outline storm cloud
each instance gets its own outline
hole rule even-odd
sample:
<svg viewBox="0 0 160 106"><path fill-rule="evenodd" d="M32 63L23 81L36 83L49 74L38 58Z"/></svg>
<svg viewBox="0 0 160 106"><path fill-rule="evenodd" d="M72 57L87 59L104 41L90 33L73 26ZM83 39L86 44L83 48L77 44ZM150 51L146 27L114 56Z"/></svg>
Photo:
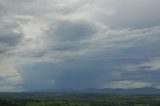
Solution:
<svg viewBox="0 0 160 106"><path fill-rule="evenodd" d="M3 19L2 22L0 24L0 52L2 53L7 51L13 48L18 45L21 41L23 36L22 33L19 32L14 29L19 26L15 23L5 22L3 22Z"/></svg>
<svg viewBox="0 0 160 106"><path fill-rule="evenodd" d="M160 88L159 78L158 74L160 73L160 52L159 48L160 42L160 16L158 13L160 10L160 0L124 0L120 1L116 0L68 0L14 0L15 1L7 0L0 0L0 16L1 14L0 30L0 91L27 91L47 89L61 89L70 88L74 89L95 88L136 88L149 87Z"/></svg>

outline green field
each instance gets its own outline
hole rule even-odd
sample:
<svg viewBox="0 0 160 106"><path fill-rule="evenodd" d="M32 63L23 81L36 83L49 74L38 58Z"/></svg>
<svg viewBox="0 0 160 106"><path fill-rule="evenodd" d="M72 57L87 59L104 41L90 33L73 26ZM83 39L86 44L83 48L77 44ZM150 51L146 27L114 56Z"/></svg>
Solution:
<svg viewBox="0 0 160 106"><path fill-rule="evenodd" d="M0 96L0 106L160 106L160 95L114 95L100 94L78 93L80 94L76 93L1 93Z"/></svg>

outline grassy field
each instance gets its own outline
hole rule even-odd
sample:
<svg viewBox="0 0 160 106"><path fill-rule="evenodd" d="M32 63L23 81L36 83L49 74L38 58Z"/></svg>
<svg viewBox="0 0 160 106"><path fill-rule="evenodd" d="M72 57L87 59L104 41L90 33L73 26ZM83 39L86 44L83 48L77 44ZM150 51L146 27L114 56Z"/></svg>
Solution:
<svg viewBox="0 0 160 106"><path fill-rule="evenodd" d="M0 96L0 106L160 106L160 95L116 95L98 94L90 94L84 93L86 94L70 93L1 93Z"/></svg>

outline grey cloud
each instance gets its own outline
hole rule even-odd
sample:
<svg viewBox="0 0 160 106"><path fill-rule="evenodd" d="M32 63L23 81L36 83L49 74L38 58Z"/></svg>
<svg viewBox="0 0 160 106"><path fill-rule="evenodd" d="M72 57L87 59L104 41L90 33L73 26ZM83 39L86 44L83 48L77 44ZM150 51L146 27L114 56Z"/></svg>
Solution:
<svg viewBox="0 0 160 106"><path fill-rule="evenodd" d="M95 25L93 25L88 22L82 20L80 21L74 21L76 22L69 21L65 21L57 22L59 23L55 26L54 25L53 23L53 26L51 26L51 28L48 33L50 37L51 37L56 40L59 40L63 42L64 40L64 42L67 41L78 41L89 38L91 36L95 34L96 30L97 29L93 26ZM52 29L52 27L54 27L56 28L54 28Z"/></svg>
<svg viewBox="0 0 160 106"><path fill-rule="evenodd" d="M35 89L38 87L41 88L63 88L84 88L93 87L97 87L98 82L100 86L101 83L103 82L100 80L104 78L101 78L102 73L104 76L104 73L103 73L105 69L101 68L102 65L104 68L104 65L99 64L98 63L99 67L93 67L98 64L96 62L86 61L71 61L73 62L62 63L58 65L56 64L51 63L49 64L42 63L41 66L37 64L37 65L25 67L25 70L29 70L28 69L32 72L32 74L25 71L23 71L22 76L24 83L25 83L24 88L29 88L30 90ZM52 80L56 82L53 84L51 83L46 86L45 86L47 83L48 82ZM30 76L30 79L27 78ZM34 76L36 73L36 77ZM100 71L97 71L98 70ZM45 83L42 83L43 82ZM37 86L34 86L35 85Z"/></svg>
<svg viewBox="0 0 160 106"><path fill-rule="evenodd" d="M5 44L9 46L13 46L18 44L20 40L21 36L20 34L16 34L16 32L14 36L13 33L0 33L4 35L5 36L0 36L0 40L1 44Z"/></svg>
<svg viewBox="0 0 160 106"><path fill-rule="evenodd" d="M22 39L23 38L22 33L18 32L15 32L15 31L18 26L16 23L12 23L2 22L0 24L0 49L1 53L7 51L11 49L20 43Z"/></svg>
<svg viewBox="0 0 160 106"><path fill-rule="evenodd" d="M45 21L50 21L47 19L52 18L52 20L55 18L57 18L57 14L61 15L64 14L70 14L74 12L80 8L80 4L70 5L68 4L64 5L63 4L63 2L64 2L68 3L64 0L64 1L49 0L43 1L45 0L26 0L28 1L24 0L17 0L13 1L9 0L0 0L0 4L2 5L2 11L5 16L9 16L20 15L27 15L39 17L44 18ZM79 8L75 9L75 7L79 7ZM63 6L62 7L60 5L62 4ZM59 17L58 18L59 20Z"/></svg>
<svg viewBox="0 0 160 106"><path fill-rule="evenodd" d="M157 82L158 76L153 75L158 74L149 68L141 67L136 70L129 69L124 65L131 64L141 64L144 62L148 61L152 58L159 56L159 49L158 51L159 44L158 27L156 28L153 27L146 30L132 30L124 29L119 31L115 30L109 30L113 33L102 33L110 36L108 39L103 36L96 36L96 40L94 42L91 42L95 36L91 36L91 38L87 39L88 43L85 44L81 50L85 50L87 51L84 55L80 56L64 55L67 49L62 49L65 51L60 51L58 57L63 58L63 62L53 64L51 63L47 63L37 64L34 66L29 66L29 68L24 67L24 70L28 69L31 70L35 70L35 73L38 73L37 78L33 76L33 78L28 80L27 77L31 75L23 74L22 75L26 84L24 88L29 87L29 89L36 89L36 87L30 88L33 84L39 82L39 76L41 76L41 80L47 82L53 79L54 83L53 85L48 85L48 87L59 88L77 88L102 87L108 84L113 81L124 81L128 80L142 82L147 82L159 84ZM58 43L64 43L66 44L64 40L61 41L62 38L57 39ZM46 86L41 83L36 86L42 88L40 87ZM80 40L84 41L83 37L76 41L79 43ZM99 40L98 37L103 37L105 38ZM78 52L76 52L69 50L73 54ZM32 79L35 83L30 83ZM76 48L76 45L71 47ZM43 75L44 71L47 74ZM109 47L105 45L112 45ZM52 41L56 40L52 38ZM73 44L77 42L73 41ZM92 51L93 48L96 51ZM153 50L155 52L149 52ZM55 54L54 50L52 53ZM57 47L60 45L56 45ZM110 52L110 54L107 53Z"/></svg>
<svg viewBox="0 0 160 106"><path fill-rule="evenodd" d="M94 43L89 41L96 36L91 36L88 43L84 45L82 49L89 51L82 56L75 56L75 57L67 55L63 57L67 49L63 49L63 51L60 51L58 57L63 58L63 62L57 63L56 64L48 63L37 64L34 66L25 67L24 70L28 69L32 71L36 74L37 73L36 77L33 76L31 79L28 79L30 73L26 72L26 74L22 74L24 82L24 88L33 89L44 88L77 88L102 87L108 84L113 81L118 81L129 80L134 81L143 82L149 81L149 82L158 84L157 81L158 76L154 77L155 73L150 68L142 67L137 70L130 70L125 67L126 64L141 64L145 62L154 57L159 56L159 50L156 48L160 46L159 45L158 27L156 28L151 28L146 31L140 30L138 31L125 29L122 31L123 33L118 32L115 30L111 30L112 32L109 39L103 38L103 40L96 40ZM48 83L47 84L39 83L39 79L45 82L54 81L51 85ZM95 49L96 51L95 53L89 48ZM110 47L104 47L107 45L113 45ZM69 50L71 53L75 53L73 51ZM35 84L37 85L35 87L31 86ZM61 41L60 37L57 41ZM71 47L76 48L76 45ZM67 43L63 42L57 42L60 43ZM56 40L52 38L52 41ZM83 41L83 38L79 40ZM57 44L56 47L60 47ZM108 54L109 51L112 54ZM75 44L74 40L73 43L71 44ZM55 54L54 50L52 53ZM124 36L124 38L119 38ZM97 37L101 37L100 35ZM148 52L153 51L155 52ZM34 80L34 82L31 81ZM108 33L103 33L106 34Z"/></svg>
<svg viewBox="0 0 160 106"><path fill-rule="evenodd" d="M87 43L81 42L84 40L90 39L92 37L98 32L98 29L94 23L83 20L78 20L74 21L68 20L60 20L62 21L58 21L54 24L52 24L46 32L46 36L44 36L47 42L46 42L53 51L69 51L67 50L74 51L78 51L87 47Z"/></svg>
<svg viewBox="0 0 160 106"><path fill-rule="evenodd" d="M20 73L22 77L22 83L23 89L30 90L40 90L44 89L53 88L54 86L53 82L51 81L53 81L55 76L60 73L57 71L56 73L57 67L55 64L47 63L49 64L43 63L38 63L41 64L40 66L36 64L32 65L33 66L27 65L26 64L23 68L22 66L23 70L23 71L20 72Z"/></svg>
<svg viewBox="0 0 160 106"><path fill-rule="evenodd" d="M15 70L19 68L22 70L18 72L22 78L22 83L23 89L30 90L53 88L80 88L101 87L115 81L125 81L129 80L132 82L146 82L146 80L153 83L153 87L158 84L159 78L158 70L153 70L152 65L146 65L135 69L126 67L127 64L138 65L147 62L153 58L156 58L160 57L159 44L160 46L159 29L159 21L160 15L156 13L160 10L159 0L137 0L131 1L125 0L121 1L113 0L104 0L94 1L88 4L89 1L83 0L79 0L74 4L74 0L59 0L61 1L53 0L14 0L0 0L0 13L4 18L8 19L4 23L0 23L0 52L3 53L7 51L15 49L14 53L10 52L10 59L4 57L5 63L10 65L18 61L15 65L17 66ZM21 28L22 34L14 29ZM23 40L24 41L22 45L18 46ZM14 67L14 65L8 69L8 71ZM23 39L24 35L27 39ZM48 25L48 28L44 27ZM0 62L3 62L2 58Z"/></svg>
<svg viewBox="0 0 160 106"><path fill-rule="evenodd" d="M0 75L0 79L1 81L5 79L5 77L1 76Z"/></svg>
<svg viewBox="0 0 160 106"><path fill-rule="evenodd" d="M115 28L117 27L121 28L122 27L142 28L156 26L160 25L159 23L160 15L158 14L157 14L160 9L160 1L158 0L140 0L142 1L137 0L131 1L123 0L124 2L113 0L109 0L115 3L113 3L113 8L114 14L107 16L107 15L102 13L98 18L103 21L103 22L111 27ZM103 10L104 8L106 12L108 8L106 8L106 10L104 6ZM101 13L100 11L99 15Z"/></svg>
<svg viewBox="0 0 160 106"><path fill-rule="evenodd" d="M0 76L0 87L1 85L0 90L2 92L15 91L17 91L21 89L19 85L14 82L13 80L8 77L4 76Z"/></svg>

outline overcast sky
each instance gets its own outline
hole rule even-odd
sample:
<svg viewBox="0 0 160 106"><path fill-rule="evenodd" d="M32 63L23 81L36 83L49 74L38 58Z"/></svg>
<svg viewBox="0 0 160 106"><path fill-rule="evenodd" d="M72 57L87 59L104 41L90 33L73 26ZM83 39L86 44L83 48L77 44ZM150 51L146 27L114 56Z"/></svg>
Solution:
<svg viewBox="0 0 160 106"><path fill-rule="evenodd" d="M160 0L0 0L0 78L0 91L27 91L47 89L67 89L71 88L74 89L97 88L127 88L125 89L148 87L160 88L160 7Z"/></svg>

